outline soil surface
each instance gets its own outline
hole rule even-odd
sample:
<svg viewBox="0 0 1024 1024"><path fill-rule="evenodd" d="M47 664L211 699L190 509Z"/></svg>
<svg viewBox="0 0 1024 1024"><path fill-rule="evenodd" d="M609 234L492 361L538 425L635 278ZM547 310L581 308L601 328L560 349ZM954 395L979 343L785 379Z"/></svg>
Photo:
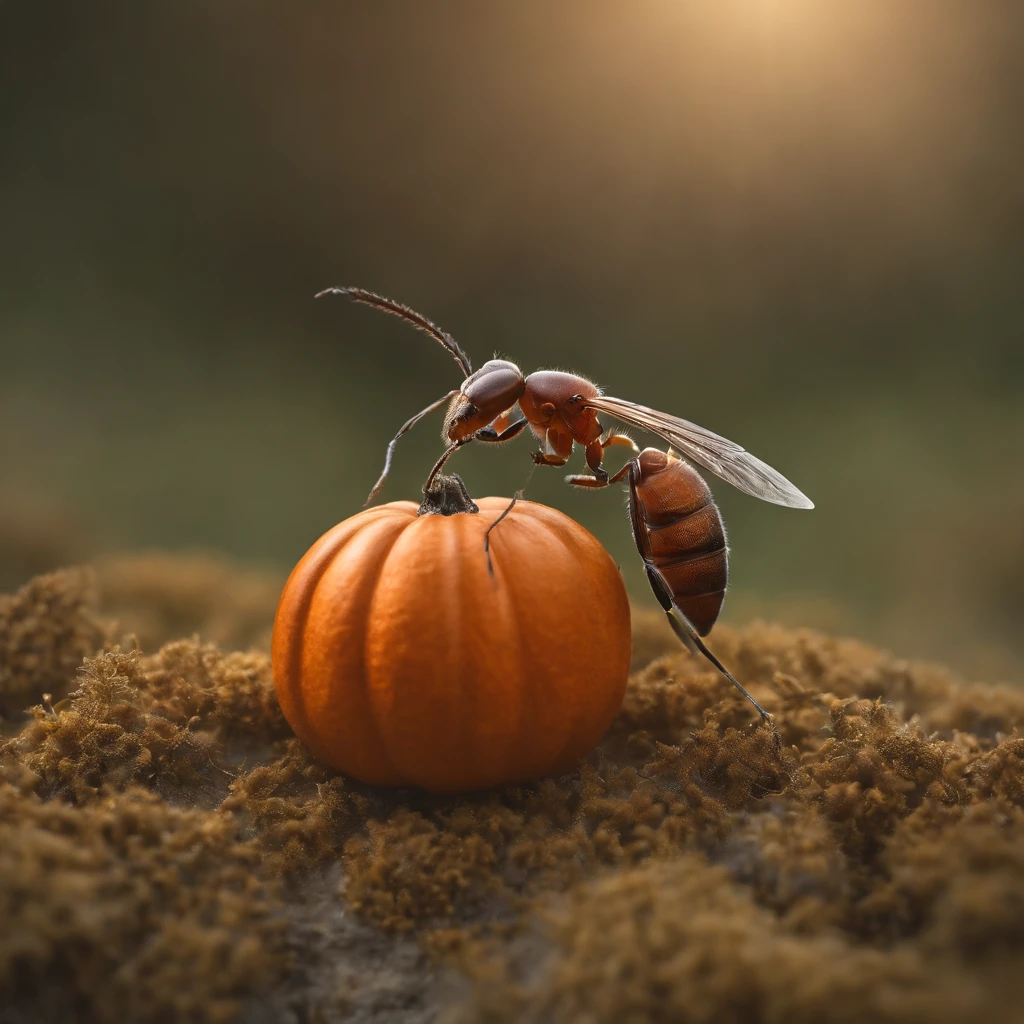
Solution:
<svg viewBox="0 0 1024 1024"><path fill-rule="evenodd" d="M1024 690L965 683L937 666L908 662L857 642L760 624L714 631L712 647L778 722L779 745L745 701L703 662L680 648L658 614L636 614L633 673L623 709L599 748L572 774L524 786L454 797L372 789L319 767L291 735L275 700L266 642L277 591L274 583L209 560L153 556L40 575L0 603L0 1022L366 1022L755 1022L1019 1020L1024 986Z"/></svg>

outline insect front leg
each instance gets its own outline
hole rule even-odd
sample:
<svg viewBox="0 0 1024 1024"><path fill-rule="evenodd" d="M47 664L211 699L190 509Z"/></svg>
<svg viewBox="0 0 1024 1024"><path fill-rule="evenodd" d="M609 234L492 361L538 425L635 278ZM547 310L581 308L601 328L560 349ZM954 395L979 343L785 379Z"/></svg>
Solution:
<svg viewBox="0 0 1024 1024"><path fill-rule="evenodd" d="M528 424L527 418L523 417L515 421L511 421L511 409L497 416L492 423L476 432L475 439L488 443L503 443L511 440L519 435Z"/></svg>
<svg viewBox="0 0 1024 1024"><path fill-rule="evenodd" d="M455 452L473 440L473 435L450 444L442 454L431 470L423 487L423 493L428 494L432 489L435 479L441 471L448 460Z"/></svg>
<svg viewBox="0 0 1024 1024"><path fill-rule="evenodd" d="M445 451L435 464L430 473L424 486L424 493L428 493L435 479L450 457L459 449L474 440L493 443L508 441L518 435L526 425L526 420L524 419L513 423L499 433L490 426L483 428L468 436L452 443Z"/></svg>
<svg viewBox="0 0 1024 1024"><path fill-rule="evenodd" d="M424 417L455 396L459 394L458 389L454 389L413 416L404 424L390 443L387 448L385 463L382 473L366 499L364 507L369 506L380 492L385 482L391 467L395 447L402 436L420 421Z"/></svg>

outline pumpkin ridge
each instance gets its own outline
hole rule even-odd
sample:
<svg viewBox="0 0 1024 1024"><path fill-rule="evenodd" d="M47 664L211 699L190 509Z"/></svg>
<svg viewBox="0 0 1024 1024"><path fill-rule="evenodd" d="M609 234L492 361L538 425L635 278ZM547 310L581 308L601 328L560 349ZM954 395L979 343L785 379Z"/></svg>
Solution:
<svg viewBox="0 0 1024 1024"><path fill-rule="evenodd" d="M582 534L569 528L565 522L556 515L545 520L546 527L557 539L573 560L586 574L586 585L588 590L599 591L605 582L602 578L603 574L594 563L594 554L599 550L604 554L616 575L620 575L617 567L595 536L588 531ZM565 743L559 751L557 763L561 763L563 772L571 770L573 766L565 764L567 752L579 746L581 734L585 734L589 724L586 704L576 696L572 725ZM628 616L628 604L625 612Z"/></svg>
<svg viewBox="0 0 1024 1024"><path fill-rule="evenodd" d="M571 531L562 529L562 525L559 521L554 531L563 547L568 551L578 565L584 567L588 575L588 583L591 587L597 582L594 578L596 575L591 564L591 558L584 556L592 555L592 551L585 551L583 547L582 538L575 535ZM585 718L584 710L581 706L581 701L577 699L575 703L575 712L570 731L566 742L558 753L557 763L562 763L566 757L567 752L578 744L580 731ZM588 537L587 548L591 547Z"/></svg>
<svg viewBox="0 0 1024 1024"><path fill-rule="evenodd" d="M309 601L303 633L308 635L311 621L335 618L335 582L332 578L340 562L349 559L357 569L349 577L347 585L350 590L370 589L375 583L371 569L367 568L365 549L379 547L382 553L390 551L413 518L409 513L416 507L407 502L408 508L385 506L376 514L364 514L346 542L333 550L326 569L318 578L315 586L308 586ZM371 760L378 761L383 773L397 774L389 758L381 755L382 747L366 696L358 682L364 677L362 652L357 644L348 644L354 664L341 680L325 678L323 673L334 671L324 665L321 671L313 668L307 659L311 657L310 647L304 638L299 671L319 680L317 704L319 715L303 714L302 723L311 738L309 743L317 757L337 767L330 755L330 742L324 743L326 725L322 714L338 711L332 700L323 703L323 694L332 690L343 694L346 690L358 695L355 708L360 736L359 745L372 749ZM354 610L362 619L357 635L365 631L365 610L360 603ZM351 713L341 731L351 733ZM302 697L305 704L309 691L303 687ZM364 550L351 550L357 546Z"/></svg>
<svg viewBox="0 0 1024 1024"><path fill-rule="evenodd" d="M572 530L566 528L564 521L557 517L545 518L544 528L554 535L562 549L567 552L577 566L585 567L589 574L592 551L584 550L583 539ZM577 745L583 715L579 695L574 693L573 708L573 716L564 742L558 751L555 763L562 764L568 751ZM590 542L593 536L587 533L587 549L591 547ZM563 766L563 771L567 769Z"/></svg>
<svg viewBox="0 0 1024 1024"><path fill-rule="evenodd" d="M370 687L367 669L369 664L368 649L370 633L369 629L364 629L361 660L361 674L368 713L368 719L372 726L374 738L383 758L396 776L403 778L403 785L408 784L407 773L399 769L385 738L385 734L380 722L380 713ZM371 618L377 594L384 576L384 570L387 562L404 533L421 520L414 517L401 529L396 531L391 543L377 564L372 588L365 602L366 622Z"/></svg>
<svg viewBox="0 0 1024 1024"><path fill-rule="evenodd" d="M512 636L515 642L504 652L500 668L492 665L493 657L481 667L502 682L499 698L503 706L511 695L521 693L523 681L526 677L523 662L522 628L516 606L516 601L502 557L498 555L496 546L492 546L490 550L494 572L483 578L490 584L490 594L485 594L493 603L490 613L500 618L501 624L498 633ZM518 753L520 738L523 734L530 701L520 699L513 730L507 730L502 742L501 760L496 762L502 777L513 778L518 774L515 768L516 760L522 760ZM486 529L473 539L473 543L480 545L481 563L486 562L486 555L482 551ZM501 525L515 528L519 521L514 510ZM474 699L479 703L481 688L479 678L474 680ZM506 499L494 516L495 521L507 506ZM514 665L504 662L513 651L515 659ZM489 519L483 525L490 527L493 521ZM494 694L488 684L493 699ZM493 510L480 510L489 513Z"/></svg>
<svg viewBox="0 0 1024 1024"><path fill-rule="evenodd" d="M523 654L523 628L522 621L512 589L507 580L498 578L498 573L506 576L496 549L492 544L491 553L495 568L495 576L505 595L509 621L515 640L517 682L526 690L526 697L522 702L515 730L516 736L522 736L525 731L524 726L529 717L531 708L538 696L536 682L532 674L526 671ZM518 756L514 743L508 751L505 758L503 768L506 777L512 777L515 773L515 763ZM514 510L501 525L521 525L518 517L513 521Z"/></svg>
<svg viewBox="0 0 1024 1024"><path fill-rule="evenodd" d="M449 635L454 639L446 666L446 676L454 680L458 671L459 704L465 708L468 701L473 701L472 714L463 714L460 718L457 742L461 749L465 749L470 731L468 723L476 719L476 703L479 699L479 687L474 687L475 678L467 680L464 669L459 671L460 653L463 649L463 638L464 592L467 585L464 559L459 554L467 544L467 533L472 534L475 523L468 518L457 520L459 526L457 531L448 531L448 547L447 564L455 567L454 586L447 588L450 592L447 621L454 627ZM450 616L453 610L454 604L454 617Z"/></svg>
<svg viewBox="0 0 1024 1024"><path fill-rule="evenodd" d="M304 651L304 639L315 593L331 565L359 530L351 530L336 542L325 545L323 551L318 553L316 562L309 581L303 588L292 619L287 640L287 670L288 690L294 713L300 720L304 731L311 732L305 689L301 686L292 686L292 680L301 680L301 664ZM291 578L284 589L288 592Z"/></svg>
<svg viewBox="0 0 1024 1024"><path fill-rule="evenodd" d="M530 666L529 674L522 677L533 701L525 705L527 714L555 722L544 731L544 761L552 761L574 738L572 731L567 731L563 740L554 748L548 745L551 730L562 731L566 721L563 713L567 702L571 699L562 685L561 677L542 661L535 665L532 655L527 662ZM515 523L522 531L520 541L525 550L551 549L552 563L545 563L545 570L560 571L560 560L565 547L558 532L551 530L546 515L534 515L534 510L529 508L529 512ZM513 574L510 590L516 595L512 601L513 606L521 602L523 608L543 608L547 598L538 594L538 586L544 581L520 580ZM521 658L527 658L526 651L536 648L536 637L528 637L521 645Z"/></svg>

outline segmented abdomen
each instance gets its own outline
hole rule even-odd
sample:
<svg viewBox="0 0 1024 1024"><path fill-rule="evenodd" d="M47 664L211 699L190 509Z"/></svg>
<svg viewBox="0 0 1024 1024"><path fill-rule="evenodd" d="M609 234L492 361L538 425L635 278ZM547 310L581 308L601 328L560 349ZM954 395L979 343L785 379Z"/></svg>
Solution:
<svg viewBox="0 0 1024 1024"><path fill-rule="evenodd" d="M721 517L706 482L688 463L648 448L637 460L639 471L631 474L633 497L636 507L633 529L641 534L636 539L646 562L655 567L670 591L672 600L702 637L709 633L718 617L724 600L728 577L726 540Z"/></svg>

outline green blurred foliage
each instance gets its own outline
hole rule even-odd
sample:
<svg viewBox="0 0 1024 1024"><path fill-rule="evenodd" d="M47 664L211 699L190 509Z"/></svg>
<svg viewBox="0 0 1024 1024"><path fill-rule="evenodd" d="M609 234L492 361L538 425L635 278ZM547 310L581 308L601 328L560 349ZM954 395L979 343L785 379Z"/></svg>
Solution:
<svg viewBox="0 0 1024 1024"><path fill-rule="evenodd" d="M572 367L616 394L683 415L740 441L793 479L819 503L814 513L785 512L715 485L731 532L734 586L726 612L855 631L907 653L943 656L970 673L1014 674L1024 660L1024 489L1019 472L1024 431L1024 174L1024 8L991 0L835 0L540 4L273 2L37 4L0 3L0 367L0 503L34 521L40 508L75 532L75 550L205 546L286 569L325 528L358 510L397 426L460 379L444 352L396 321L312 294L328 284L363 284L413 305L453 332L478 362L497 350L525 368ZM632 592L646 597L620 494L568 492L558 471L538 471L528 496L561 508L595 531L622 564ZM527 478L529 441L497 451L464 451L453 464L476 494L511 494ZM413 497L440 448L439 415L402 442L385 498Z"/></svg>

